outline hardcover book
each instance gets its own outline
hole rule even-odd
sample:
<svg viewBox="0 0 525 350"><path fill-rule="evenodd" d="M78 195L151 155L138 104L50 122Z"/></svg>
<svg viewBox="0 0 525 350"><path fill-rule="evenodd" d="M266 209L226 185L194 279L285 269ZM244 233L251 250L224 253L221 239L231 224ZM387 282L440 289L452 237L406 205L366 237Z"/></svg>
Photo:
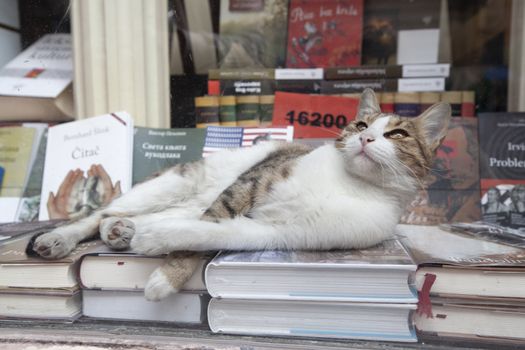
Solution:
<svg viewBox="0 0 525 350"><path fill-rule="evenodd" d="M62 121L71 120L73 115L73 97L71 85L73 74L73 65L71 39L70 34L47 34L24 51L0 70L0 120L21 121Z"/></svg>
<svg viewBox="0 0 525 350"><path fill-rule="evenodd" d="M110 202L113 198L130 189L132 180L133 132L133 120L126 112L119 112L57 125L49 128L42 187L41 199L39 215L40 220L64 218L77 218L87 215L96 209Z"/></svg>
<svg viewBox="0 0 525 350"><path fill-rule="evenodd" d="M326 80L321 82L321 93L326 94L338 94L362 92L364 89L369 88L381 92L410 92L433 91L445 91L445 78L437 78L401 78L397 79L393 78L379 79L343 80Z"/></svg>
<svg viewBox="0 0 525 350"><path fill-rule="evenodd" d="M482 220L516 228L525 228L525 113L481 113L479 117L481 193Z"/></svg>
<svg viewBox="0 0 525 350"><path fill-rule="evenodd" d="M363 0L330 1L326 0L311 1L299 0L291 0L288 19L288 34L286 68L316 68L348 66L355 66L361 63L361 54L363 19Z"/></svg>
<svg viewBox="0 0 525 350"><path fill-rule="evenodd" d="M163 129L140 127L136 127L134 132L133 151L133 185L143 181L154 174L158 173L167 168L180 163L191 162L202 158L202 152L204 145L205 133L205 129L194 129L190 128L172 129Z"/></svg>
<svg viewBox="0 0 525 350"><path fill-rule="evenodd" d="M325 79L328 80L365 79L384 78L408 78L431 77L448 77L450 70L450 64L415 64L411 65L397 65L375 66L341 67L325 68Z"/></svg>
<svg viewBox="0 0 525 350"><path fill-rule="evenodd" d="M401 219L401 223L428 225L434 225L449 222L471 222L479 220L481 216L480 208L479 171L478 133L477 126L478 120L474 118L462 118L456 117L451 120L447 134L437 152L430 174L423 181L424 189L420 190L416 196L410 203Z"/></svg>
<svg viewBox="0 0 525 350"><path fill-rule="evenodd" d="M271 251L222 253L211 261L206 268L205 278L208 291L213 297L243 299L262 299L375 302L396 303L417 303L417 297L411 287L409 277L417 267L396 239L368 249L356 250L342 250L323 252L293 251Z"/></svg>

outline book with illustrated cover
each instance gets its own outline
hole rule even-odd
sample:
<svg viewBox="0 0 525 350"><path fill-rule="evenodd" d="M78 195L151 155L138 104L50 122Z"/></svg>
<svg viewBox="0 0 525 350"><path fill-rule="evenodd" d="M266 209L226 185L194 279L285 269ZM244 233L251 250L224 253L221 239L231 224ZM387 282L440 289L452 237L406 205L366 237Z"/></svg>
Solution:
<svg viewBox="0 0 525 350"><path fill-rule="evenodd" d="M220 16L219 31L220 37L218 41L219 63L219 68L274 68L284 66L286 51L286 29L289 0L257 0L251 1L225 0L220 2Z"/></svg>
<svg viewBox="0 0 525 350"><path fill-rule="evenodd" d="M483 220L494 223L515 228L525 228L525 113L480 113L479 118L480 160L481 192L481 207Z"/></svg>
<svg viewBox="0 0 525 350"><path fill-rule="evenodd" d="M208 292L214 297L242 299L271 299L294 300L372 302L399 303L413 303L417 301L417 296L411 286L410 275L415 271L416 266L401 245L395 239L369 249L353 250L339 250L319 252L299 251L268 251L223 253L213 259L207 266L205 276Z"/></svg>
<svg viewBox="0 0 525 350"><path fill-rule="evenodd" d="M480 209L479 170L478 132L477 127L478 119L454 117L451 120L447 134L437 151L431 172L424 180L425 189L419 191L415 198L411 201L401 219L401 223L428 225L433 225L450 222L471 222L480 220L481 214Z"/></svg>
<svg viewBox="0 0 525 350"><path fill-rule="evenodd" d="M164 129L140 127L136 127L134 132L133 151L133 185L141 182L153 175L176 164L189 162L201 159L205 136L206 132L205 129L187 128L173 129Z"/></svg>
<svg viewBox="0 0 525 350"><path fill-rule="evenodd" d="M130 189L132 180L133 142L133 119L125 112L117 112L104 115L62 124L50 127L48 133L39 215L40 220L66 218L76 218L86 216L94 210L110 202L113 198Z"/></svg>
<svg viewBox="0 0 525 350"><path fill-rule="evenodd" d="M321 0L315 1L291 0L288 17L288 34L286 64L286 68L316 68L350 66L360 65L363 27L363 0L353 0L333 1Z"/></svg>
<svg viewBox="0 0 525 350"><path fill-rule="evenodd" d="M47 34L33 44L0 70L0 120L11 121L64 121L71 120L73 115L73 97L71 84L73 76L73 64L71 38L70 34Z"/></svg>

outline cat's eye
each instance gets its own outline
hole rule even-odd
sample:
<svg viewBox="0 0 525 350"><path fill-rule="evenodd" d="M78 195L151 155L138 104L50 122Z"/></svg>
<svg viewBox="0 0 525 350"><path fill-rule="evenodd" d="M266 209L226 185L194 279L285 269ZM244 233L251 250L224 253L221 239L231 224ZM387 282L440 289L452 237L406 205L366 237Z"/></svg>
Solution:
<svg viewBox="0 0 525 350"><path fill-rule="evenodd" d="M402 129L395 129L393 130L388 132L383 135L387 138L394 139L401 139L409 136L408 132Z"/></svg>
<svg viewBox="0 0 525 350"><path fill-rule="evenodd" d="M367 129L368 126L367 125L365 122L360 121L356 123L356 127L359 131L363 131L363 130Z"/></svg>

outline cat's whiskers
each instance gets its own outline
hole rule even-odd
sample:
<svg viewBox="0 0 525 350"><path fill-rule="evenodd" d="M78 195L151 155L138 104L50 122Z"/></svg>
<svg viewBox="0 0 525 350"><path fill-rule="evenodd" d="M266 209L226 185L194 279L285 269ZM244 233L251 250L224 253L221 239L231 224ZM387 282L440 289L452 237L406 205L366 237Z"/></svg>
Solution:
<svg viewBox="0 0 525 350"><path fill-rule="evenodd" d="M392 158L391 161L395 162L403 167L409 171L413 176L413 177L419 185L421 190L424 190L426 187L423 182L412 169L405 164L398 160L394 158Z"/></svg>

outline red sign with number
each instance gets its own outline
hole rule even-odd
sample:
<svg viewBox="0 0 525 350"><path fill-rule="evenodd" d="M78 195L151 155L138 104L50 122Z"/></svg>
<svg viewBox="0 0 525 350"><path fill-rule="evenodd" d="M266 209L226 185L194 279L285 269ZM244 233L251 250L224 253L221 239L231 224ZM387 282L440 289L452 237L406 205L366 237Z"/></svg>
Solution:
<svg viewBox="0 0 525 350"><path fill-rule="evenodd" d="M272 125L277 126L285 126L290 125L294 126L294 138L337 138L340 132L350 121L354 119L358 108L359 100L355 98L345 97L304 94L281 92L276 92L273 112Z"/></svg>

